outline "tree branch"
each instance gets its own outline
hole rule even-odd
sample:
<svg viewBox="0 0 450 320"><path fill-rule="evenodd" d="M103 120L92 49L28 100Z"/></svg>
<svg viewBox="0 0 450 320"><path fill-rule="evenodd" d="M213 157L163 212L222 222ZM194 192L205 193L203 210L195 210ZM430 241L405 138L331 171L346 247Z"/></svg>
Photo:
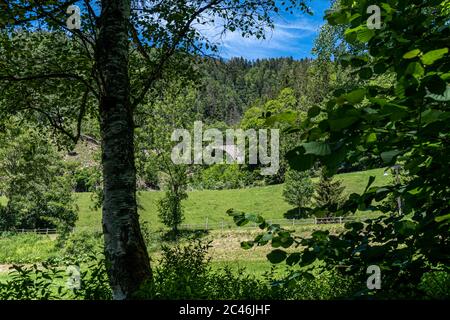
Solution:
<svg viewBox="0 0 450 320"><path fill-rule="evenodd" d="M157 66L150 75L145 84L143 89L136 99L134 99L131 105L132 109L134 109L141 103L152 86L156 80L160 78L164 67L170 57L174 54L177 47L180 43L188 31L193 21L199 16L207 10L220 3L224 0L213 0L203 7L194 12L177 34L172 44L167 48L165 52L161 57Z"/></svg>
<svg viewBox="0 0 450 320"><path fill-rule="evenodd" d="M12 75L4 76L0 76L0 81L4 80L9 81L29 81L43 79L61 78L77 80L81 82L98 98L99 98L99 96L95 89L91 85L91 84L82 77L76 74L70 73L50 73L46 74L32 75L22 77L10 76Z"/></svg>

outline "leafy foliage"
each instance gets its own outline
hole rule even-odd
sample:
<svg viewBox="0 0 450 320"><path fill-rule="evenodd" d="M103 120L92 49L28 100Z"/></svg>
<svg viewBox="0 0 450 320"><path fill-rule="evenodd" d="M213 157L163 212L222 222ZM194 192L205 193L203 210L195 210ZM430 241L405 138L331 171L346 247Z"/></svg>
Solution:
<svg viewBox="0 0 450 320"><path fill-rule="evenodd" d="M168 188L163 198L158 203L159 216L161 220L166 226L170 227L175 235L178 233L178 227L182 222L184 218L183 215L182 200L187 198L186 188L187 186L185 166L173 166L168 181Z"/></svg>
<svg viewBox="0 0 450 320"><path fill-rule="evenodd" d="M283 196L288 203L297 207L298 213L298 218L306 214L305 209L306 206L311 203L311 199L314 193L314 186L308 172L302 172L291 170L289 170L286 177L286 180L283 191Z"/></svg>
<svg viewBox="0 0 450 320"><path fill-rule="evenodd" d="M65 167L60 156L49 141L36 130L11 127L0 136L3 143L0 152L1 161L0 166L0 174L3 178L1 184L4 193L8 200L7 205L0 208L0 229L7 230L18 228L32 229L37 228L59 228L63 231L73 227L77 218L76 210L72 196L72 186L71 179L64 173Z"/></svg>
<svg viewBox="0 0 450 320"><path fill-rule="evenodd" d="M308 238L298 238L276 226L266 224L262 218L255 218L273 239L277 239L276 248L280 242L300 245L304 248L302 252L290 253L275 251L276 262L285 261L289 264L309 268L337 269L357 277L362 285L359 294L367 294L382 297L425 297L427 293L419 285L426 273L440 271L448 273L449 249L449 225L448 164L450 151L448 147L449 130L447 118L450 62L447 48L450 32L447 15L443 6L445 1L417 0L413 4L402 1L378 2L383 9L383 26L381 30L368 30L366 25L368 1L355 2L342 0L339 8L328 13L327 18L330 24L346 24L345 39L350 43L363 42L368 50L358 55L350 55L340 61L346 66L351 65L354 71L362 80L369 80L373 74L395 73L395 85L383 87L368 82L355 90L335 92L326 106L317 110L324 115L318 122L311 116L303 125L303 145L287 155L288 159L293 167L299 170L307 170L318 160L325 164L332 174L341 162L369 153L381 158L387 166L401 162L410 175L410 179L394 186L372 187L375 178L371 177L363 194L352 194L340 210L344 213L367 209L370 205L390 215L363 222L346 223L347 232L337 235L322 231L316 231ZM369 291L365 286L366 270L369 265L377 265L381 268L383 288L379 291ZM401 214L391 214L378 203L390 195L402 198L406 210ZM262 235L252 244L268 244L267 238ZM234 216L240 224L249 218L242 214ZM293 271L294 276L303 275Z"/></svg>
<svg viewBox="0 0 450 320"><path fill-rule="evenodd" d="M104 260L92 256L89 264L80 268L79 280L80 282L80 288L71 289L67 284L69 279L66 268L45 262L31 266L22 266L14 265L6 282L0 282L0 299L5 300L48 300L69 299L92 300L108 300L112 298L111 292L106 272Z"/></svg>

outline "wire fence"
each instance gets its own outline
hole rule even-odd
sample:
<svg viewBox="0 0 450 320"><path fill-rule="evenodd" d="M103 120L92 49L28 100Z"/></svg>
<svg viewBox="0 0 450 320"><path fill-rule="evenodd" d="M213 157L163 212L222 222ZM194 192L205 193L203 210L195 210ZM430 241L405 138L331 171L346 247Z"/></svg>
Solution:
<svg viewBox="0 0 450 320"><path fill-rule="evenodd" d="M283 227L290 227L312 225L335 224L344 224L348 222L364 221L371 218L369 217L329 217L325 218L315 218L293 219L269 219L265 221L270 224L278 224ZM259 225L255 223L249 223L243 226L239 227L234 223L223 220L219 222L210 222L210 218L206 217L204 223L190 224L182 224L179 226L179 230L222 230L245 229L254 229L259 228ZM6 231L0 231L0 234L5 233L31 233L45 235L55 235L60 232L54 228L42 228L40 229L18 229ZM83 231L89 230L90 231L101 232L101 228L83 227L77 227L72 229L72 232Z"/></svg>
<svg viewBox="0 0 450 320"><path fill-rule="evenodd" d="M267 223L272 224L278 224L283 227L292 227L304 225L336 224L344 224L348 222L364 221L370 219L370 217L328 217L326 218L315 218L293 219L270 219L266 220ZM181 224L179 229L184 230L217 230L251 228L259 228L259 225L256 223L249 223L243 226L239 227L234 223L226 222L223 220L220 222L215 222L211 223L207 217L204 223L200 224Z"/></svg>

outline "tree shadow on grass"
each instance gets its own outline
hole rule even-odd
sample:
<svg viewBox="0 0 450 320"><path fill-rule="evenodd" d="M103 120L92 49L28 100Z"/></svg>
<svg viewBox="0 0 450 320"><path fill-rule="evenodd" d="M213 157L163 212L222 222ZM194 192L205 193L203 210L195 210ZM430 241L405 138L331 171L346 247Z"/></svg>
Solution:
<svg viewBox="0 0 450 320"><path fill-rule="evenodd" d="M284 218L289 219L302 219L309 218L311 213L311 209L309 208L299 208L293 208L287 211L283 214Z"/></svg>
<svg viewBox="0 0 450 320"><path fill-rule="evenodd" d="M198 229L185 229L181 230L178 230L176 233L171 230L163 233L161 238L163 241L170 242L174 242L182 240L195 240L200 239L208 235L209 231L208 230Z"/></svg>

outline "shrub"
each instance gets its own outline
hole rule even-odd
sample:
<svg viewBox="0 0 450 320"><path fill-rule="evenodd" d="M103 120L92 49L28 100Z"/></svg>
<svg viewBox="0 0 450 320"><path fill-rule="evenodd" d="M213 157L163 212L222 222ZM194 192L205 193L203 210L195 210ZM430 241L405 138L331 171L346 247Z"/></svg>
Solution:
<svg viewBox="0 0 450 320"><path fill-rule="evenodd" d="M192 180L192 186L197 189L209 189L213 190L234 189L242 188L263 183L262 179L258 179L257 171L252 171L246 170L236 164L215 164L201 170L195 174Z"/></svg>
<svg viewBox="0 0 450 320"><path fill-rule="evenodd" d="M155 268L154 277L153 292L154 298L161 299L207 299L206 285L208 281L208 274L210 271L209 260L206 256L209 248L209 244L204 244L199 241L194 241L185 246L177 245L173 247L165 246L162 247L162 257L159 265Z"/></svg>
<svg viewBox="0 0 450 320"><path fill-rule="evenodd" d="M63 279L63 270L57 268L51 265L44 263L40 265L35 264L31 267L13 266L13 270L9 274L9 279L4 283L0 283L0 300L43 300L62 299L66 297L68 291L62 290L58 290L56 287L55 282Z"/></svg>
<svg viewBox="0 0 450 320"><path fill-rule="evenodd" d="M101 233L97 232L79 231L81 232L74 232L69 234L67 238L63 240L59 243L61 259L67 263L85 263L93 259L92 257L100 256L103 250L103 236Z"/></svg>
<svg viewBox="0 0 450 320"><path fill-rule="evenodd" d="M80 273L75 275L75 284L79 284L79 288L72 288L68 286L69 278L67 266L60 266L45 262L39 265L35 264L32 266L14 266L6 282L0 282L0 300L44 300L67 299L94 300L108 300L112 298L112 294L109 285L104 259L91 256L90 264L85 265L80 268Z"/></svg>
<svg viewBox="0 0 450 320"><path fill-rule="evenodd" d="M450 273L443 271L431 271L433 272L428 272L423 275L419 286L426 294L426 299L437 299L446 300L450 299Z"/></svg>

